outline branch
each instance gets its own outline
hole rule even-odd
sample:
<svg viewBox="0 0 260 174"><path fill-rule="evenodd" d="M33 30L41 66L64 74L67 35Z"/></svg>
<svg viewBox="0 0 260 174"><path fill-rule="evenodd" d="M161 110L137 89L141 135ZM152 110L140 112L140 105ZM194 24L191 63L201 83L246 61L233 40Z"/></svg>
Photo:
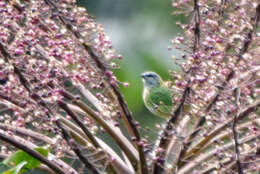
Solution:
<svg viewBox="0 0 260 174"><path fill-rule="evenodd" d="M17 141L10 136L8 136L0 131L0 139L7 142L12 145L26 152L30 155L37 159L46 165L50 168L57 173L62 174L67 174L61 167L52 161L48 160L48 159L38 152L30 148L21 142Z"/></svg>
<svg viewBox="0 0 260 174"><path fill-rule="evenodd" d="M238 54L236 55L238 58L236 62L235 61L236 66L242 58L243 56L247 51L252 41L252 36L254 32L256 27L257 27L260 17L260 5L259 3L256 9L256 14L255 16L256 20L253 27L254 29L249 31L241 49L240 49ZM227 74L226 81L220 86L223 86L223 88L219 88L217 89L217 93L213 99L211 101L206 108L205 113L205 115L209 112L216 103L218 100L221 94L224 90L226 88L224 88L228 83L234 76L235 71L232 69L228 75ZM181 156L185 153L182 151L186 151L188 148L188 147L184 145L184 147L181 152L180 154ZM197 132L196 130L196 134L198 133L200 129L199 128ZM202 124L199 126L201 127L204 125ZM204 116L201 118L203 121ZM217 133L212 136L214 136L219 132L215 132ZM196 149L196 151L199 151L199 149ZM181 159L181 157L178 157L178 159ZM225 0L223 3L225 4ZM198 146L197 148L199 148Z"/></svg>
<svg viewBox="0 0 260 174"><path fill-rule="evenodd" d="M199 141L189 150L188 150L184 156L186 158L192 155L196 155L199 150L208 142L212 139L220 132L228 126L233 120L234 119L230 119L224 123L220 125L212 131L207 135L206 135ZM257 100L252 104L245 108L237 115L237 119L240 120L247 116L249 114L257 110L257 109L260 105L260 99L258 100Z"/></svg>
<svg viewBox="0 0 260 174"><path fill-rule="evenodd" d="M6 95L1 92L0 93L0 98L9 102L12 103L12 104L17 106L21 108L24 108L23 104L15 100L11 97L6 96Z"/></svg>
<svg viewBox="0 0 260 174"><path fill-rule="evenodd" d="M39 95L33 92L30 87L30 83L27 80L23 75L19 69L15 64L12 64L12 65L14 68L14 72L18 77L21 83L27 91L30 94L34 101L38 102L36 103L43 107L49 111L49 113L46 113L49 118L51 114L52 116L53 114L51 110L42 99ZM7 50L4 45L0 42L0 51L4 57L5 62L10 63L9 60L13 58L11 56L7 51ZM27 148L25 144L24 146L23 143L21 147ZM12 143L13 141L9 141L7 142ZM12 145L16 146L16 144L14 144ZM14 139L14 142L14 143L16 142ZM17 146L18 148L21 146ZM6 140L8 140L7 138ZM23 148L22 150L24 150ZM62 172L60 173L62 174Z"/></svg>
<svg viewBox="0 0 260 174"><path fill-rule="evenodd" d="M193 52L196 52L199 47L200 41L200 14L198 0L194 0L193 3L194 1L194 9L193 9L195 13L195 23L194 34L195 40L193 48Z"/></svg>
<svg viewBox="0 0 260 174"><path fill-rule="evenodd" d="M65 91L61 91L61 95L63 95L66 99L70 100L74 104L84 111L85 115L86 114L96 122L103 128L107 131L107 132L116 142L119 146L124 152L131 162L133 164L137 164L138 162L138 158L137 153L132 145L133 144L128 143L129 141L119 132L115 130L117 130L113 125L109 124L103 119L92 109L87 105L81 101L80 100L76 100L74 96L71 94Z"/></svg>
<svg viewBox="0 0 260 174"><path fill-rule="evenodd" d="M131 113L121 93L117 84L113 83L109 83L113 91L117 98L119 104L123 112L125 117L123 117L129 125L130 131L131 132L132 132L135 137L136 141L135 140L136 144L140 157L140 161L141 173L144 174L148 174L148 170L145 156L144 152L143 147L139 142L141 141L141 137L138 129ZM84 45L86 49L87 49L91 56L95 61L97 65L97 67L99 67L103 74L104 77L106 75L104 74L108 71L105 66L100 60L100 59L93 51L91 47L85 44Z"/></svg>
<svg viewBox="0 0 260 174"><path fill-rule="evenodd" d="M84 156L80 150L78 146L71 137L68 132L59 120L57 120L57 126L61 129L63 136L67 142L68 144L74 152L78 157L85 165L85 167L92 171L95 174L100 174L100 172L93 166L94 165L90 163L87 158L84 157Z"/></svg>
<svg viewBox="0 0 260 174"><path fill-rule="evenodd" d="M191 161L181 169L178 172L178 174L182 174L189 173L192 169L196 167L204 161L208 159L220 151L224 151L234 146L234 143L232 142L217 148L219 149L214 149L198 157L198 158ZM256 134L258 135L253 135L243 138L242 138L238 140L239 144L241 144L249 142L259 138L260 136L260 134Z"/></svg>
<svg viewBox="0 0 260 174"><path fill-rule="evenodd" d="M256 157L257 157L258 154L257 153L260 148L259 144L258 146L252 149L245 153L242 154L245 156L244 162L245 161L247 161L247 163L249 163L252 161L249 161L252 157L252 155ZM231 161L231 163L225 168L225 172L227 169L233 168L231 167L235 167L233 166L237 164L236 163L235 161ZM223 169L218 172L222 173L224 172L224 171Z"/></svg>
<svg viewBox="0 0 260 174"><path fill-rule="evenodd" d="M103 148L100 145L96 139L92 134L82 122L76 115L67 105L67 104L62 101L58 101L58 105L65 111L66 111L68 115L70 115L72 119L73 119L85 134L88 138L91 143L93 144L96 149L97 149L101 148L103 152ZM112 171L113 169L113 168L110 164L109 167L110 167Z"/></svg>
<svg viewBox="0 0 260 174"><path fill-rule="evenodd" d="M165 161L166 151L167 148L170 143L171 132L172 132L174 128L173 124L174 125L181 114L183 109L184 103L190 92L190 88L188 86L183 93L180 103L176 109L173 113L170 119L167 123L166 127L163 132L160 139L158 148L161 149L163 149L163 151L161 151L159 150L156 154L157 161L154 164L153 170L153 174L156 174L161 172L165 170L164 169L163 166Z"/></svg>
<svg viewBox="0 0 260 174"><path fill-rule="evenodd" d="M238 134L236 130L237 118L239 114L240 113L236 114L235 113L232 126L232 130L234 139L234 145L236 157L236 161L238 172L239 174L243 174L243 170L241 166L240 158L240 154L238 140ZM235 99L236 101L235 102L237 107L239 108L239 100L240 96L239 91L241 89L236 88L234 91Z"/></svg>
<svg viewBox="0 0 260 174"><path fill-rule="evenodd" d="M109 83L110 87L113 91L124 114L123 117L124 122L131 135L131 132L136 139L135 143L137 147L139 153L140 159L140 165L141 173L144 174L148 174L148 170L145 156L144 152L143 147L139 142L141 141L141 137L138 129L131 113L121 93L117 84L115 83ZM95 62L97 66L100 70L103 75L103 77L106 77L105 73L109 70L105 67L105 66L101 60L101 58L94 53L93 48L89 45L85 43L82 43L82 45L90 55L90 56ZM59 15L60 13L57 6L56 5L52 0L45 0L46 4L47 4L59 12L58 17L68 30L72 32L76 38L80 39L82 37L79 32L74 30L72 24L63 17L63 16ZM137 164L138 163L134 164L135 169Z"/></svg>
<svg viewBox="0 0 260 174"><path fill-rule="evenodd" d="M40 96L35 93L33 93L28 82L27 81L24 77L19 69L13 65L15 69L15 73L16 73L20 81L25 88L31 95L34 100L40 105L47 109L49 111L48 115L49 117L51 113L52 115L52 112L46 104L41 98ZM132 154L136 151L133 149L131 149L131 144L127 144L126 142L130 142L124 137L123 139L122 136L119 138L122 144L124 144L126 148L121 148L124 149L129 148L129 153L126 152L127 156L130 152ZM5 57L6 62L9 62L9 59L12 59L10 54L5 50L7 50L4 45L0 42L0 50ZM136 154L134 154L132 159L138 160L138 157L135 157ZM122 139L122 140L120 139L121 137Z"/></svg>
<svg viewBox="0 0 260 174"><path fill-rule="evenodd" d="M243 45L241 49L239 49L239 53L236 55L238 58L236 62L235 61L235 65L239 65L238 64L243 57L243 55L247 52L250 45L252 41L252 37L254 32L255 32L255 27L256 29L259 21L260 15L260 5L259 3L256 9L255 20L256 18L256 20L253 26L253 29L248 32L247 36L242 44ZM218 90L216 96L215 96L207 107L206 110L206 112L209 112L211 108L215 105L218 100L221 93L230 80L234 77L234 73L235 73L234 69L231 69L230 73L227 75L226 80L221 86L224 88L217 88Z"/></svg>
<svg viewBox="0 0 260 174"><path fill-rule="evenodd" d="M163 167L166 155L166 152L170 143L170 132L172 132L174 128L173 126L174 124L177 120L179 116L182 112L184 104L190 92L190 86L189 88L190 78L188 81L188 87L186 87L183 93L182 98L179 105L172 115L170 120L168 122L166 127L163 132L159 141L159 149L163 149L166 151L160 151L160 152L156 154L156 158L159 159L158 164L156 163L154 164L153 171L154 174L163 172L164 171ZM200 11L199 7L198 0L193 0L194 5L193 10L195 14L195 18L194 37L195 39L193 45L193 53L194 53L198 50L200 42ZM187 71L188 75L189 76L192 70L192 68L190 68L188 72ZM182 156L183 152L182 152L178 155ZM176 158L180 159L180 156Z"/></svg>
<svg viewBox="0 0 260 174"><path fill-rule="evenodd" d="M128 167L126 164L117 154L114 150L109 147L106 143L97 137L96 138L96 139L102 148L112 160L110 162L118 173L131 174L135 173L134 172L132 167L131 164ZM73 123L68 120L66 120L63 116L59 116L59 118L60 122L64 125L70 134L72 138L76 140L80 145L85 146L89 143L89 139L80 128Z"/></svg>
<svg viewBox="0 0 260 174"><path fill-rule="evenodd" d="M12 132L20 134L31 137L39 141L42 141L46 143L54 145L54 141L50 138L49 137L34 131L27 129L15 126L8 125L3 123L0 123L0 129L7 131L12 131Z"/></svg>
<svg viewBox="0 0 260 174"><path fill-rule="evenodd" d="M256 29L258 24L260 20L260 3L259 3L256 9L256 15L255 22L254 31Z"/></svg>
<svg viewBox="0 0 260 174"><path fill-rule="evenodd" d="M66 111L67 114L71 116L71 117L79 126L82 130L87 136L91 142L94 146L96 148L100 148L100 146L95 138L92 134L80 120L73 111L71 111L69 107L68 108L67 104L62 101L58 101L58 105L65 111Z"/></svg>
<svg viewBox="0 0 260 174"><path fill-rule="evenodd" d="M70 109L67 105L67 104L62 101L58 101L58 105L64 110L68 113L67 114L71 116L74 121L78 124L82 131L79 132L81 132L85 135L87 136L87 140L91 142L94 146L97 149L101 148L103 152L103 150L96 139L86 127L79 119ZM69 132L72 133L71 137L77 141L83 142L85 143L76 132ZM74 123L69 123L71 129L71 127L72 127L74 128L74 129L70 131L74 131L75 129L75 126L78 130L78 127L73 125L74 126L71 125ZM64 119L62 119L60 118L63 123ZM113 166L109 165L108 167L110 167L112 169L111 167ZM121 165L119 166L122 168L123 165ZM64 122L66 123L68 123L68 121ZM61 117L63 118L62 115ZM67 125L69 124L65 124Z"/></svg>
<svg viewBox="0 0 260 174"><path fill-rule="evenodd" d="M224 10L227 0L221 0L221 5L220 9L218 13L219 13L219 15L223 17L224 15Z"/></svg>
<svg viewBox="0 0 260 174"><path fill-rule="evenodd" d="M192 131L192 133L184 140L182 149L181 150L177 159L177 166L180 167L182 162L182 159L190 146L192 143L192 139L196 137L196 136L199 132L200 130L199 128L203 125L206 120L205 117L200 117L198 121L194 127L194 131Z"/></svg>
<svg viewBox="0 0 260 174"><path fill-rule="evenodd" d="M204 146L198 151L196 155L198 155L203 151L210 147L211 145L219 140L223 140L223 139L228 137L229 136L233 133L232 130L228 130L224 132L223 133L219 134L212 139ZM249 127L256 122L257 123L259 123L260 122L260 118L258 119L256 119L242 124L238 126L237 127L238 131L239 130L245 129Z"/></svg>
<svg viewBox="0 0 260 174"><path fill-rule="evenodd" d="M221 161L217 164L213 164L208 167L199 173L200 174L207 174L211 173L215 170L217 169L217 165L221 165L222 166L227 164L231 162L232 160L232 158L227 158L229 159L225 159ZM226 169L225 167L225 171L228 171ZM224 171L223 173L225 173Z"/></svg>

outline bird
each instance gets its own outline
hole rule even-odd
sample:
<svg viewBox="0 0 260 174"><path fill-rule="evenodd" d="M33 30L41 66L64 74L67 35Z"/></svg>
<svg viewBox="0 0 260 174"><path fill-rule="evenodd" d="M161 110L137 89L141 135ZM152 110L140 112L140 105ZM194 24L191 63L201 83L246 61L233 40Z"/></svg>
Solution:
<svg viewBox="0 0 260 174"><path fill-rule="evenodd" d="M170 89L167 86L160 76L157 73L148 71L150 72L145 72L141 74L142 79L143 83L143 95L142 95L144 103L146 107L149 111L155 115L166 119L170 117L173 105L172 99L174 95L174 92Z"/></svg>

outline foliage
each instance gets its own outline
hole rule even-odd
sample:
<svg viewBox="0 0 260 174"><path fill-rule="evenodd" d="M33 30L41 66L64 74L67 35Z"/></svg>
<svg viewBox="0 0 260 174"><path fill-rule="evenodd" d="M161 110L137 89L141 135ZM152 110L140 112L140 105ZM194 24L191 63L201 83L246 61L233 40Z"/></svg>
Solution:
<svg viewBox="0 0 260 174"><path fill-rule="evenodd" d="M16 165L12 168L7 171L4 171L3 174L18 174L23 172L22 169L23 167L24 169L24 166L28 163L25 161L22 162Z"/></svg>
<svg viewBox="0 0 260 174"><path fill-rule="evenodd" d="M74 174L81 173L141 174L200 173L248 173L259 170L259 128L260 124L259 111L260 102L259 93L260 60L259 55L259 35L260 5L257 0L248 1L226 0L219 1L199 0L189 1L185 0L173 1L172 5L177 9L174 13L190 16L190 22L186 24L178 23L185 33L173 39L172 45L183 52L183 56L176 58L174 63L179 65L183 72L170 72L175 80L168 83L173 90L177 90L179 94L172 99L175 104L170 118L167 122L153 147L139 134L139 125L134 119L120 91L119 85L128 86L128 84L118 81L111 69L117 68L115 60L121 58L113 48L101 25L96 23L92 17L86 13L84 8L77 7L74 0L1 0L0 5L0 100L1 107L0 124L1 157L5 159L12 154L15 158L21 152L29 155L17 163L11 172L17 173L30 162L26 160L35 159L40 161L41 166L45 166L48 173ZM109 135L118 147L118 152L99 136L100 132ZM48 154L48 158L37 151L37 147L43 145L52 150ZM34 161L30 168L38 167L39 163ZM185 106L189 106L190 110L184 110ZM15 153L19 149L23 150Z"/></svg>
<svg viewBox="0 0 260 174"><path fill-rule="evenodd" d="M41 164L41 162L35 158L31 156L27 153L23 151L19 150L18 150L9 157L4 160L1 164L1 166L3 166L0 171L4 174L19 174L24 172L28 170L31 170L37 167ZM49 151L46 149L39 147L38 147L33 150L35 150L46 157L47 157ZM11 169L8 169L9 168Z"/></svg>

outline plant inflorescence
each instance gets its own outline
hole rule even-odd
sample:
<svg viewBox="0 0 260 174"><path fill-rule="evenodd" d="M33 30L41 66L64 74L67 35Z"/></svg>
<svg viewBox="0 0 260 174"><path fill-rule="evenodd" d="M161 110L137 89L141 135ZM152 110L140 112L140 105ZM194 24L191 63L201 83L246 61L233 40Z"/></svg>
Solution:
<svg viewBox="0 0 260 174"><path fill-rule="evenodd" d="M117 54L104 30L85 9L77 6L75 0L0 0L0 138L1 142L0 155L9 171L23 171L38 168L48 173L75 174L79 173L140 174L231 173L252 173L259 170L260 138L260 109L260 34L259 30L260 10L260 3L256 0L173 0L174 14L185 14L190 21L184 24L177 21L177 25L183 29L183 33L172 39L172 45L183 52L182 57L174 58L174 62L180 66L182 72L170 72L173 77L172 88L179 90L179 95L173 99L175 106L160 135L155 146L151 148L139 132L139 125L134 119L119 89L120 82L113 73L112 69L116 67L115 59L121 59L121 55ZM118 147L117 151L98 136L100 130L110 136ZM22 159L20 153L26 153L38 160Z"/></svg>

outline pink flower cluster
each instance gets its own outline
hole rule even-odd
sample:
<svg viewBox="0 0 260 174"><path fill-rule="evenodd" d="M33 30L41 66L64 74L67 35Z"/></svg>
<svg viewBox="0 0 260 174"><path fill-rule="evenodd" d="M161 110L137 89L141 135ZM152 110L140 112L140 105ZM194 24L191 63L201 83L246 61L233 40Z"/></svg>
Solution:
<svg viewBox="0 0 260 174"><path fill-rule="evenodd" d="M6 1L0 0L0 99L2 111L1 112L1 122L23 128L29 128L40 133L47 134L51 132L57 133L57 128L55 128L55 122L61 110L55 103L63 98L60 91L66 90L80 97L75 97L77 101L83 96L89 95L96 105L93 109L98 110L102 108L104 120L118 114L112 109L116 108L106 92L104 77L98 69L89 52L84 48L84 44L90 46L99 57L104 64L109 67L115 65L112 61L116 58L122 59L112 47L109 39L101 25L96 23L91 16L87 13L85 8L77 7L74 0L44 0ZM97 128L93 121L88 118L83 118L85 124L89 126L90 130L95 132ZM60 155L60 150L66 150L66 147L62 148L64 143L63 141L56 141L62 144L59 148L55 148ZM50 118L50 110L53 112ZM95 94L98 98L98 103L97 100Z"/></svg>

